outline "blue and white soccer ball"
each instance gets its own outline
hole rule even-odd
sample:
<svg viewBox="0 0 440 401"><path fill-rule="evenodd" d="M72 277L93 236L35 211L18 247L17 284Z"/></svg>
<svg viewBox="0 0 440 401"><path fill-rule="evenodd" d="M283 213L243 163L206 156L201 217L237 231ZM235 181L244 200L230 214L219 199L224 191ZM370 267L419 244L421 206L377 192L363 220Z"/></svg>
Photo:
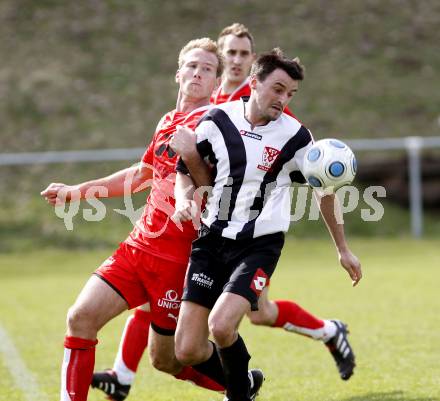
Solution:
<svg viewBox="0 0 440 401"><path fill-rule="evenodd" d="M354 154L350 148L343 142L337 139L323 139L318 141L306 152L304 162L303 173L310 186L314 188L321 189L333 188L335 190L345 185L351 184L356 174L357 164Z"/></svg>

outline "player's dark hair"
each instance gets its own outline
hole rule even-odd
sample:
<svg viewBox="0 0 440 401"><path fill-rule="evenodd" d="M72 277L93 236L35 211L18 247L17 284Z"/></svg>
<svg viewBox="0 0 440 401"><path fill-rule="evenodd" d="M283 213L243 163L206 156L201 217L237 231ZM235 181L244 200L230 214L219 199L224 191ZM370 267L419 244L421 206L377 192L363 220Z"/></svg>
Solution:
<svg viewBox="0 0 440 401"><path fill-rule="evenodd" d="M251 75L255 75L260 82L264 81L268 75L270 75L275 69L282 69L294 80L304 80L304 67L300 62L299 58L289 59L283 54L282 50L278 48L275 48L269 52L264 53L258 56L251 69Z"/></svg>

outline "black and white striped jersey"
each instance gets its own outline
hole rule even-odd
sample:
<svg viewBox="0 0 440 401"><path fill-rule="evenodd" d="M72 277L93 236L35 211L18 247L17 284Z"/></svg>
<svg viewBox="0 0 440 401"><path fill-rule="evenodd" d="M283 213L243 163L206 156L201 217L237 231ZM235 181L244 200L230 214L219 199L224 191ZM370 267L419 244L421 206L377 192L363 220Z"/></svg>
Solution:
<svg viewBox="0 0 440 401"><path fill-rule="evenodd" d="M196 129L197 139L197 148L202 157L207 158L214 166L215 178L212 193L208 200L202 222L223 237L234 239L251 238L282 231L288 231L290 220L291 201L289 187L293 181L305 182L301 171L306 150L313 144L312 134L295 119L284 113L278 119L263 126L252 127L245 117L245 99L237 101L225 103L209 111L203 118ZM177 166L178 171L185 172L185 166L181 163Z"/></svg>

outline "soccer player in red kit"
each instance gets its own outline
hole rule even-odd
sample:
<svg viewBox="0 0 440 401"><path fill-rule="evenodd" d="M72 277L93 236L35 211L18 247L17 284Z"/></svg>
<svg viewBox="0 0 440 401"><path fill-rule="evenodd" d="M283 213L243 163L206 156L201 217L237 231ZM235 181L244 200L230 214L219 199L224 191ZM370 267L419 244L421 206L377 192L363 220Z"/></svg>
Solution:
<svg viewBox="0 0 440 401"><path fill-rule="evenodd" d="M256 57L254 41L253 37L247 28L243 24L235 23L224 28L219 35L217 42L225 61L225 68L221 84L213 93L211 97L211 103L217 105L227 102L238 100L245 96L250 96L249 75L252 64ZM291 116L295 117L287 106L283 111Z"/></svg>
<svg viewBox="0 0 440 401"><path fill-rule="evenodd" d="M110 176L72 186L53 182L41 194L50 204L54 205L95 195L98 189L101 197L124 196L128 186L131 194L151 186L151 191L141 218L136 224L133 230L112 256L102 263L86 284L68 313L61 387L61 401L86 401L92 379L98 331L110 320L128 308L135 308L148 302L151 310L148 317L148 323L142 327L145 332L151 326L148 342L152 364L158 369L171 374L179 379L191 381L205 388L222 391L224 387L220 361L210 361L209 372L204 366L184 367L176 360L174 352L174 335L191 244L197 233L191 223L177 227L170 219L175 209L173 195L175 174L176 154L167 144L178 125L193 127L209 107L209 98L217 83L223 67L215 42L207 38L190 41L179 53L179 68L176 75L179 91L176 108L161 119L151 143L142 158L141 164L115 173ZM113 399L124 399L130 386L122 386ZM135 315L145 313L138 310Z"/></svg>
<svg viewBox="0 0 440 401"><path fill-rule="evenodd" d="M348 343L345 325L338 321L319 319L291 300L283 300L269 301L268 296L268 288L265 288L259 300L259 310L248 314L252 324L283 328L288 331L304 335L326 343L335 360L342 379L347 380L352 375L355 364L353 353L345 357L342 352ZM96 372L93 377L92 385L103 390L111 398L117 401L122 401L125 397L119 394L118 389L123 388L124 395L134 380L139 363L144 351L148 344L148 330L150 323L150 305L146 304L138 308L132 316L128 317L119 348L112 370ZM211 103L215 105L240 99L241 97L250 95L250 89L248 75L256 56L254 47L254 39L246 27L241 24L235 23L223 29L218 38L218 45L224 59L225 65L222 82L212 94ZM286 107L284 112L296 118L292 112Z"/></svg>

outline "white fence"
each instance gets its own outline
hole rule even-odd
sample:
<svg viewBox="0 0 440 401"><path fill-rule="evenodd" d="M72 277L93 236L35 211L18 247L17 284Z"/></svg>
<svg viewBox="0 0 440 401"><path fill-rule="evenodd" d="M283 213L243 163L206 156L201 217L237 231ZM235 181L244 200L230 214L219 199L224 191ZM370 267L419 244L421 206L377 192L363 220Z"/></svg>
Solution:
<svg viewBox="0 0 440 401"><path fill-rule="evenodd" d="M440 137L417 137L412 137L375 139L363 139L347 141L354 151L371 151L406 150L408 157L409 185L409 195L411 218L411 231L413 236L417 238L421 237L423 233L423 201L422 182L421 159L421 152L426 149L440 148Z"/></svg>
<svg viewBox="0 0 440 401"><path fill-rule="evenodd" d="M356 151L376 151L399 150L406 150L408 157L409 183L409 193L411 217L411 230L414 237L421 237L423 233L423 209L421 163L421 152L425 149L440 148L440 137L405 137L403 138L364 139L345 141ZM77 151L59 151L24 153L14 153L0 154L0 166L76 162L93 162L104 161L139 160L146 148L121 148L119 149L91 150Z"/></svg>

